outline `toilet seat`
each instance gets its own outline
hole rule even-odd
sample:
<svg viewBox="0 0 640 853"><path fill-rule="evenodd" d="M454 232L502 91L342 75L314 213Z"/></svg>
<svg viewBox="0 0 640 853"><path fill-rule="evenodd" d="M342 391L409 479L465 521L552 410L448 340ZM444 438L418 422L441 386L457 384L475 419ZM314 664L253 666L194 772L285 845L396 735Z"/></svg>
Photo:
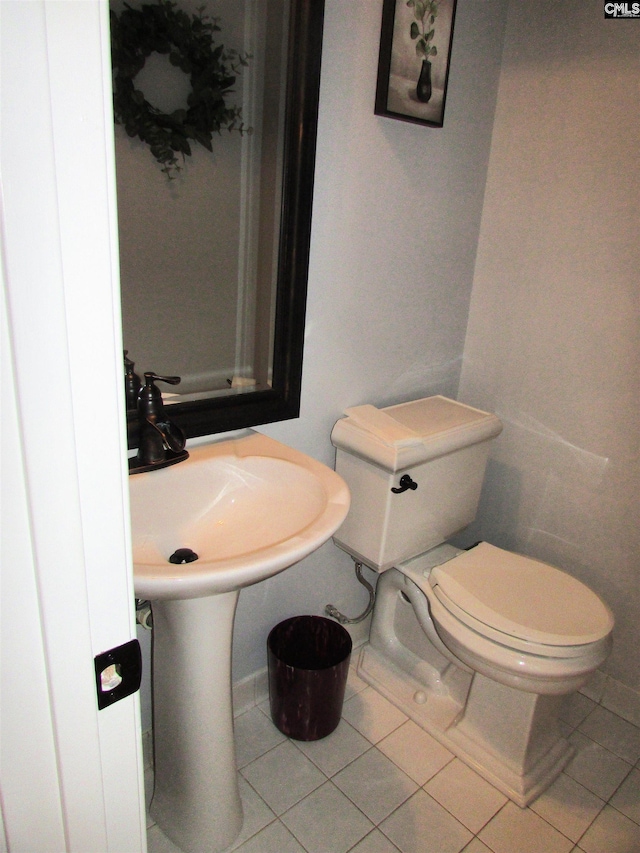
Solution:
<svg viewBox="0 0 640 853"><path fill-rule="evenodd" d="M586 674L595 670L610 653L613 617L604 603L582 583L549 565L482 543L468 552L458 552L449 546L441 546L397 567L397 571L421 590L429 605L428 609L437 633L447 649L466 666L496 681L518 689L543 694L564 694L583 685ZM581 610L584 602L586 617L582 625ZM510 587L512 594L504 594Z"/></svg>
<svg viewBox="0 0 640 853"><path fill-rule="evenodd" d="M518 652L548 658L565 658L581 657L585 649L591 644L576 646L571 645L563 646L532 642L517 637L512 634L501 632L473 618L436 590L435 593L436 603L442 606L443 610L461 627L468 628L484 639L491 641Z"/></svg>
<svg viewBox="0 0 640 853"><path fill-rule="evenodd" d="M611 612L595 593L575 578L549 565L530 558L508 552L484 542L431 570L429 585L440 603L457 619L478 633L505 645L531 653L554 657L566 657L582 654L580 647L600 641L610 633L614 624Z"/></svg>

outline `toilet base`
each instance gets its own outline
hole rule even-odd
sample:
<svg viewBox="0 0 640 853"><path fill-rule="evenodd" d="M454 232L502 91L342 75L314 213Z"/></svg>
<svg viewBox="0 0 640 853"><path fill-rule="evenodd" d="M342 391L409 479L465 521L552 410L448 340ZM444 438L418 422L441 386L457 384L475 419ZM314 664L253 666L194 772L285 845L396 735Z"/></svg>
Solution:
<svg viewBox="0 0 640 853"><path fill-rule="evenodd" d="M521 807L528 805L554 781L572 756L572 749L560 733L558 715L566 693L571 691L571 684L564 690L530 692L517 685L495 681L482 666L480 673L460 660L444 642L433 621L426 597L404 572L391 568L379 578L369 642L360 653L357 673L453 753ZM441 560L442 554L435 549L427 558Z"/></svg>
<svg viewBox="0 0 640 853"><path fill-rule="evenodd" d="M356 671L360 676L460 759L521 807L525 807L535 799L555 780L572 756L572 749L558 731L557 708L563 697L538 695L507 687L478 674L468 675L452 665L444 666L431 678L414 678L406 670L395 665L386 654L368 643L360 652ZM419 668L424 674L425 662L420 660ZM403 648L403 659L412 653Z"/></svg>

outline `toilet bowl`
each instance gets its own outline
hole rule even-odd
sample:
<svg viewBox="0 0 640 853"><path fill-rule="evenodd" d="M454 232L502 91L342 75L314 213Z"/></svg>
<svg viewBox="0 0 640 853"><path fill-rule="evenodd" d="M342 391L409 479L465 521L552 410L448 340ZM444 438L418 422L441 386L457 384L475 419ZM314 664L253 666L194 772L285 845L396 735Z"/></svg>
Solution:
<svg viewBox="0 0 640 853"><path fill-rule="evenodd" d="M351 512L333 540L356 560L380 572L369 640L359 654L358 673L448 748L523 808L550 785L571 757L571 748L560 732L558 714L563 697L581 688L610 653L613 616L602 600L576 578L548 564L483 543L464 552L443 541L473 520L488 454L488 442L500 432L501 424L494 416L439 396L381 410L361 406L336 424L331 439L338 449L336 467L351 488Z"/></svg>
<svg viewBox="0 0 640 853"><path fill-rule="evenodd" d="M458 659L473 669L506 685L531 692L563 695L579 689L610 653L613 619L609 610L595 593L573 577L547 564L503 550L484 542L421 575L414 568L400 569L426 596L437 631L444 644Z"/></svg>

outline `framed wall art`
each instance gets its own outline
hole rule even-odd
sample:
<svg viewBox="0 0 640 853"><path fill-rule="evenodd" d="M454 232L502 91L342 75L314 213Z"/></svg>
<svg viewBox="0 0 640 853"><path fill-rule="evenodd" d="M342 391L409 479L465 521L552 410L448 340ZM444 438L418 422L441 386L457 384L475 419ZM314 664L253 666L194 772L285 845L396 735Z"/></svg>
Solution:
<svg viewBox="0 0 640 853"><path fill-rule="evenodd" d="M442 127L443 123L455 14L456 0L384 0L375 108L375 114L434 127Z"/></svg>

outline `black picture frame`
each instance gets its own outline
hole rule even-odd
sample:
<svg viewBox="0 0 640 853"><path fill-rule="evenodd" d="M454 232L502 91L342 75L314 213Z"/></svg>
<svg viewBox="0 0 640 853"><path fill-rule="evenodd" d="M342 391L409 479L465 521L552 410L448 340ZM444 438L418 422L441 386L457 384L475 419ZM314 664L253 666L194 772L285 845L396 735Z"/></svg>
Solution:
<svg viewBox="0 0 640 853"><path fill-rule="evenodd" d="M457 0L384 0L383 9L375 109L377 115L433 127L443 126L456 7Z"/></svg>

